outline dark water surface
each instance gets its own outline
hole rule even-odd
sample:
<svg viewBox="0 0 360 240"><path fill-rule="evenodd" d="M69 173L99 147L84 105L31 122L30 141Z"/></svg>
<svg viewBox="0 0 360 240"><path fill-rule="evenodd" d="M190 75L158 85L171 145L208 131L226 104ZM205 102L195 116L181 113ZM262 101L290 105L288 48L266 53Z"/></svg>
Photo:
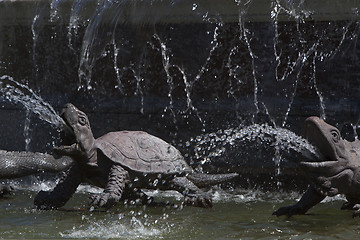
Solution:
<svg viewBox="0 0 360 240"><path fill-rule="evenodd" d="M231 194L213 190L214 206L211 210L191 207L151 207L135 206L120 204L109 211L95 211L91 212L82 208L86 206L86 200L90 193L83 191L78 192L65 207L67 209L52 211L42 211L33 209L33 201L36 191L31 190L17 189L13 195L0 201L0 230L2 239L58 239L62 238L79 239L357 239L360 232L360 218L352 219L352 212L339 210L344 198L327 199L322 203L310 210L308 215L292 217L288 219L284 217L276 217L271 215L278 207L294 203L300 195L296 193L285 193L244 190L238 190ZM155 193L156 200L169 200L175 203L180 203L179 195L171 192L167 193Z"/></svg>

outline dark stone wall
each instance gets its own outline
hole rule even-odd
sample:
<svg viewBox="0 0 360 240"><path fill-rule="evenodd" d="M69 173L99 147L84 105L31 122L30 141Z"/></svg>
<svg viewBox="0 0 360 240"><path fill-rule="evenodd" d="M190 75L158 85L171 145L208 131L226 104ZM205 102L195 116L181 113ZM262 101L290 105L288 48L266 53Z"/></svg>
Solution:
<svg viewBox="0 0 360 240"><path fill-rule="evenodd" d="M218 23L147 24L136 26L130 24L112 25L102 25L97 29L91 29L85 24L77 24L77 33L69 34L69 26L58 23L50 24L40 19L33 28L19 25L2 26L1 31L3 47L0 63L0 76L8 75L18 82L26 85L58 111L67 102L73 103L88 114L96 138L109 131L126 130L144 130L176 145L189 159L193 159L193 151L185 142L202 134L235 127L247 126L256 123L267 123L272 126L283 127L301 135L302 121L310 115L325 116L328 122L343 129L344 136L354 138L353 130L358 131L360 78L358 73L360 48L357 44L359 21L299 22L280 22L276 25L271 22L236 22ZM25 150L25 138L31 138L27 148L32 151L50 152L53 146L62 142L58 129L41 120L34 114L28 112L29 130L25 132L26 111L21 104L8 101L4 96L0 96L0 149ZM251 154L242 155L253 170L262 169L261 162L265 160L271 163L274 153L257 145L253 148L240 146L236 151L245 150ZM85 41L95 42L89 47L91 69L82 64L82 50ZM294 159L284 159L282 167L291 175ZM220 161L236 161L233 154L228 154ZM276 167L263 171L274 174ZM87 31L97 33L86 39ZM79 68L84 74L79 74Z"/></svg>

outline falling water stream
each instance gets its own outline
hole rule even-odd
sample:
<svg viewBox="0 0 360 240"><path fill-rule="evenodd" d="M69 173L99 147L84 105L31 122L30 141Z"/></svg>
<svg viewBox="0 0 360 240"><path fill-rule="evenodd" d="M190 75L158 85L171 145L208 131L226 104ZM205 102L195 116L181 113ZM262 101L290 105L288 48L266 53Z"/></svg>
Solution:
<svg viewBox="0 0 360 240"><path fill-rule="evenodd" d="M271 216L272 212L281 206L292 204L299 199L304 188L296 182L298 161L305 158L315 160L322 158L317 149L300 136L302 123L310 115L317 115L337 126L348 137L354 139L358 137L360 123L358 98L359 92L359 49L357 42L360 31L358 6L349 2L340 6L335 3L273 0L265 3L258 1L198 1L66 0L37 1L32 5L23 1L16 6L6 0L0 2L0 57L1 148L31 151L51 151L54 144L62 141L58 135L64 124L58 113L63 104L70 101L88 114L94 135L98 137L109 131L125 130L143 130L162 138L179 148L188 163L199 172L239 172L239 178L232 183L205 190L213 197L214 206L211 210L182 206L182 195L172 191L149 191L156 201L172 203L162 207L146 207L122 202L109 211L89 211L86 204L88 196L103 190L87 185L81 185L70 201L61 210L43 211L34 209L33 200L38 191L53 189L60 176L44 175L4 181L15 186L14 194L0 200L0 238L5 239L234 239L357 239L360 232L360 220L351 218L351 212L339 210L344 196L328 198L309 211L310 215L287 218ZM265 176L267 180L256 183L256 187L246 188L241 183ZM275 188L267 189L267 181L275 181ZM285 176L286 184L278 180Z"/></svg>
<svg viewBox="0 0 360 240"><path fill-rule="evenodd" d="M5 98L10 101L16 103L20 103L25 107L27 111L30 111L38 116L40 119L45 121L57 128L61 129L64 124L64 120L59 116L50 104L46 102L40 97L33 92L30 88L25 85L21 84L13 79L12 77L4 75L0 77L0 91Z"/></svg>

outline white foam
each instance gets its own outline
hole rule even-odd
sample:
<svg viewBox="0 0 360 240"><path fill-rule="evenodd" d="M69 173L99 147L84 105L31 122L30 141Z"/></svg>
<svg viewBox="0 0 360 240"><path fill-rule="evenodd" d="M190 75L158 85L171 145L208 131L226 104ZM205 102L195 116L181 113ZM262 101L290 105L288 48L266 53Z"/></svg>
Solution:
<svg viewBox="0 0 360 240"><path fill-rule="evenodd" d="M230 192L226 190L215 188L209 192L212 196L213 202L217 203L232 202L240 203L257 202L282 202L286 200L292 200L299 201L304 194L300 192L292 191L286 192L281 190L275 191L266 191L250 189L235 189ZM339 194L333 197L327 197L320 203L326 203L336 201L342 201L346 199L344 195Z"/></svg>
<svg viewBox="0 0 360 240"><path fill-rule="evenodd" d="M78 227L74 227L70 230L60 233L61 237L66 238L97 238L106 239L113 238L132 239L145 238L151 239L156 236L160 236L165 233L169 231L167 225L163 226L157 221L152 222L147 219L146 215L140 216L125 217L121 214L119 214L119 219L114 221L107 222L102 220L98 221L94 221L90 220L89 224L85 224Z"/></svg>

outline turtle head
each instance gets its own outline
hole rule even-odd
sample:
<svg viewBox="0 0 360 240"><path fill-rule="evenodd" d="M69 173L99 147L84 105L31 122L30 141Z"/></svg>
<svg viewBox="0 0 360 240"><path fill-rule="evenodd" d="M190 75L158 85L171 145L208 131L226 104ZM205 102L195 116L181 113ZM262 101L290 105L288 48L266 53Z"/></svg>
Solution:
<svg viewBox="0 0 360 240"><path fill-rule="evenodd" d="M69 128L71 132L75 137L78 149L88 157L93 149L95 140L92 133L87 115L81 111L72 104L68 102L63 108L60 116L63 118L66 124Z"/></svg>

